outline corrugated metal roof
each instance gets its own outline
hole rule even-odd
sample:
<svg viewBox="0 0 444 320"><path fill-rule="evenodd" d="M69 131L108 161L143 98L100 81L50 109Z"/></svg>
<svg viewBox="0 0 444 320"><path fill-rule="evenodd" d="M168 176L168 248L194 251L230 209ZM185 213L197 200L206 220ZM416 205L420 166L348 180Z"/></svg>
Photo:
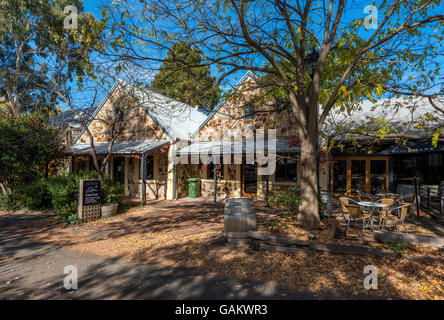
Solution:
<svg viewBox="0 0 444 320"><path fill-rule="evenodd" d="M62 113L50 119L49 122L52 126L60 128L64 128L68 126L74 129L79 129L83 128L77 116L73 110L67 110ZM89 121L88 116L92 114L94 110L80 109L78 110L77 110L80 114L87 121Z"/></svg>
<svg viewBox="0 0 444 320"><path fill-rule="evenodd" d="M210 154L215 153L222 154L226 154L228 149L230 154L236 154L240 152L236 148L236 143L242 143L242 149L241 153L247 153L247 145L245 140L239 140L237 141L221 141L199 142L195 142L183 147L179 149L179 154ZM276 139L276 152L300 152L300 146L298 145L294 146L289 144L288 140L280 139ZM264 141L264 149L268 151L268 141ZM255 145L253 145L252 151L255 152Z"/></svg>
<svg viewBox="0 0 444 320"><path fill-rule="evenodd" d="M120 154L124 155L146 153L154 150L161 147L170 142L166 140L154 141L156 140L147 140L145 141L130 141L114 142L112 149L112 154ZM77 154L88 154L91 152L90 143L78 143L73 145L68 149L68 153ZM108 153L109 142L95 142L94 145L96 150L96 154L103 155Z"/></svg>
<svg viewBox="0 0 444 320"><path fill-rule="evenodd" d="M155 92L149 89L145 88L134 87L132 84L125 83L124 88L131 90L138 99L141 105L154 122L161 128L170 139L175 140L179 138L182 139L189 139L201 124L207 117L207 115L197 109L198 107L189 105Z"/></svg>
<svg viewBox="0 0 444 320"><path fill-rule="evenodd" d="M119 86L134 95L138 100L141 106L156 124L160 127L170 140L174 141L178 138L185 139L189 139L203 121L206 119L207 115L200 111L195 107L170 98L146 88L140 88L126 81L118 80L113 86L102 101L94 110L88 122L88 126L97 115L115 90ZM78 141L85 131L84 127L73 142Z"/></svg>
<svg viewBox="0 0 444 320"><path fill-rule="evenodd" d="M363 126L377 126L377 119L382 119L388 122L389 125L406 134L413 134L424 135L424 129L416 127L415 123L423 120L426 115L435 116L437 119L428 123L430 129L439 126L444 126L444 120L437 115L437 111L431 106L427 98L415 97L400 97L402 98L385 99L381 99L374 102L367 100L357 103L355 107L351 112L343 111L339 109L333 110L329 115L323 129L324 132L328 133L356 128ZM437 99L439 104L444 104L444 98Z"/></svg>

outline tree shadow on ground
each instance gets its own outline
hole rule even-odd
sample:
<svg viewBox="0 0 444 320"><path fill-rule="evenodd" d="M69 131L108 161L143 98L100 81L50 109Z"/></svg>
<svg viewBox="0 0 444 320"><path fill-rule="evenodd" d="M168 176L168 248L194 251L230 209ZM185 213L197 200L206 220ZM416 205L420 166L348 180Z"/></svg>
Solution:
<svg viewBox="0 0 444 320"><path fill-rule="evenodd" d="M199 268L189 267L174 267L157 264L137 264L125 262L120 258L105 258L99 259L89 258L88 262L86 267L79 266L79 275L78 290L66 290L63 286L63 280L66 275L62 273L62 265L58 275L28 283L26 288L20 287L18 283L9 289L6 299L25 299L29 298L40 299L321 299L345 299L351 297L327 290L315 293L305 290L282 288L271 282L244 280L239 280L222 276L215 273L203 274ZM77 264L83 264L77 260Z"/></svg>
<svg viewBox="0 0 444 320"><path fill-rule="evenodd" d="M10 289L6 298L27 297L38 289L35 297L46 298L69 298L172 299L249 299L347 298L386 298L388 292L391 298L409 297L393 283L399 278L409 285L423 285L430 279L439 279L441 272L418 262L408 262L398 259L347 256L306 253L297 254L267 253L226 246L224 242L205 240L199 242L184 239L177 244L166 243L113 257L100 257L93 255L78 259L83 267L79 271L80 289L71 293L62 289L63 277L62 266L58 275L28 283L25 288ZM37 220L9 223L7 228L0 228L0 255L6 257L5 261L0 260L0 274L10 269L12 265L29 264L31 268L43 268L36 260L64 248L75 241L68 237L49 243L36 239L44 239L45 234L61 234L67 230L74 236L78 234L83 245L108 237L114 239L134 234L174 234L180 237L209 230L223 232L223 204L203 203L160 202L151 206L148 212L139 216L127 216L123 221L95 224L65 229L56 224L58 220L51 216ZM384 292L363 290L364 267L371 264L376 266L380 273L380 285L384 287ZM76 257L72 251L66 264L72 264L72 255ZM90 233L85 239L83 232Z"/></svg>

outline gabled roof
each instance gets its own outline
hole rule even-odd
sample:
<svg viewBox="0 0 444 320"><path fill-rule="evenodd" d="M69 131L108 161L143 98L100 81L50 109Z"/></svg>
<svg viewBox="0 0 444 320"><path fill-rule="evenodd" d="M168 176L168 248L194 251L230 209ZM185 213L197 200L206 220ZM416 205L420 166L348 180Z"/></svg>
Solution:
<svg viewBox="0 0 444 320"><path fill-rule="evenodd" d="M73 129L81 130L82 126L77 116L73 110L68 110L50 119L49 122L52 126L60 128L65 128L68 126ZM79 109L81 110L76 110L83 116L88 116L88 114L92 114L94 110L89 110Z"/></svg>
<svg viewBox="0 0 444 320"><path fill-rule="evenodd" d="M91 116L88 117L88 127L91 123L95 118L101 109L102 109L106 102L119 85L119 82L116 82L108 92L104 98L94 110L91 115ZM84 133L85 132L85 128L82 126L81 130L78 135L77 135L73 141L73 144L75 144L81 137Z"/></svg>
<svg viewBox="0 0 444 320"><path fill-rule="evenodd" d="M427 115L436 116L436 121L428 123L430 129L439 126L444 126L444 118L436 113L437 112L430 104L427 98L417 97L399 97L401 98L384 99L380 99L374 102L369 100L365 100L359 103L351 112L336 110L331 111L327 119L327 121L324 127L324 131L335 130L338 124L350 129L371 124L372 123L376 124L377 119L382 119L388 122L391 127L405 131L405 133L422 135L424 131L423 127L420 129L413 125L409 127L405 125L421 121ZM438 98L439 103L444 105L444 98Z"/></svg>
<svg viewBox="0 0 444 320"><path fill-rule="evenodd" d="M198 108L184 103L174 99L170 98L146 88L133 87L133 93L139 101L144 110L150 117L163 131L172 141L179 139L190 139L193 133L206 118L206 114L198 110Z"/></svg>
<svg viewBox="0 0 444 320"><path fill-rule="evenodd" d="M129 91L139 102L140 106L153 121L165 134L172 142L178 139L190 139L192 134L205 119L206 115L197 108L170 98L146 88L137 87L130 83L125 81L119 80L114 84L105 97L93 112L88 122L88 127L95 118L115 90L119 86L125 90ZM76 143L86 130L82 127L81 131L74 140L73 143Z"/></svg>
<svg viewBox="0 0 444 320"><path fill-rule="evenodd" d="M205 126L214 116L221 108L227 102L227 98L225 98L219 102L214 108L213 110L199 127L191 136L191 138L194 138ZM232 91L237 91L242 84L249 78L251 78L256 81L257 77L252 71L247 71L243 76L236 84L232 89Z"/></svg>

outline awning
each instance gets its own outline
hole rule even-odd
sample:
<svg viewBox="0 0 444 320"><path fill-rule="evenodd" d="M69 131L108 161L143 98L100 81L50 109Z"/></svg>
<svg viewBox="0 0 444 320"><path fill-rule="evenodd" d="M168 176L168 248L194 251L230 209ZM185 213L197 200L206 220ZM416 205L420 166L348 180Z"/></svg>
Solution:
<svg viewBox="0 0 444 320"><path fill-rule="evenodd" d="M247 140L240 140L238 141L222 141L200 142L195 142L183 147L179 149L178 153L183 154L210 154L214 153L223 155L228 153L231 154L237 154L241 153L244 154L250 151L256 152L256 148L257 144L255 143L247 149ZM290 145L288 140L280 139L276 139L276 152L300 152L300 145ZM268 151L269 145L266 139L263 144L263 150ZM239 148L241 144L242 148Z"/></svg>
<svg viewBox="0 0 444 320"><path fill-rule="evenodd" d="M123 155L139 154L144 153L148 153L153 151L170 142L166 140L145 140L143 141L124 141L114 142L112 149L112 154ZM73 145L68 148L68 153L76 155L90 154L91 150L90 143L78 143ZM95 142L94 145L97 155L104 155L108 153L109 142Z"/></svg>

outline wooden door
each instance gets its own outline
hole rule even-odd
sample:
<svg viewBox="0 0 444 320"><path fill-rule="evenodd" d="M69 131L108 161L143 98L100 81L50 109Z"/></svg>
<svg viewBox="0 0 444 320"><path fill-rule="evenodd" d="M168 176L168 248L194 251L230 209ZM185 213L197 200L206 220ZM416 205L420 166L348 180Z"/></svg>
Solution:
<svg viewBox="0 0 444 320"><path fill-rule="evenodd" d="M243 164L242 167L242 196L256 197L257 195L257 165L253 164L251 165L247 164Z"/></svg>

